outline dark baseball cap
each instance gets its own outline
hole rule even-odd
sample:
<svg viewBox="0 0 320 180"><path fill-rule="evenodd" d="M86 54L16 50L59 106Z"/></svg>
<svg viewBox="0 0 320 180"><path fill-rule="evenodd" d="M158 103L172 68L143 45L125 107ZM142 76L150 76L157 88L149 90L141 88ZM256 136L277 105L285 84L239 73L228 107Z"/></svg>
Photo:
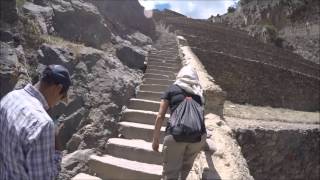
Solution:
<svg viewBox="0 0 320 180"><path fill-rule="evenodd" d="M45 71L48 70L52 72L50 73L52 80L53 78L55 82L61 84L65 93L65 97L64 101L67 102L67 93L69 88L71 84L71 80L69 72L64 66L60 65L48 65Z"/></svg>

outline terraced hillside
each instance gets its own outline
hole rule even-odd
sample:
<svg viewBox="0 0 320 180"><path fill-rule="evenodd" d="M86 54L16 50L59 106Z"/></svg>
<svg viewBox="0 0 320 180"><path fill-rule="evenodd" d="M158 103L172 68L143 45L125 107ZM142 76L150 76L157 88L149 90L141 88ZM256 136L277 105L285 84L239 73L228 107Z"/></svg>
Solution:
<svg viewBox="0 0 320 180"><path fill-rule="evenodd" d="M275 47L269 44L265 44L258 41L249 36L244 32L226 27L220 24L214 24L206 21L190 19L185 17L168 15L161 12L155 12L155 19L169 26L171 31L175 31L179 35L184 36L187 40L193 51L199 58L206 68L209 73L220 87L228 93L227 99L237 103L243 104L248 103L254 105L280 107L298 110L312 111L316 111L320 109L319 100L320 79L319 77L320 65L307 61L299 56L283 49Z"/></svg>

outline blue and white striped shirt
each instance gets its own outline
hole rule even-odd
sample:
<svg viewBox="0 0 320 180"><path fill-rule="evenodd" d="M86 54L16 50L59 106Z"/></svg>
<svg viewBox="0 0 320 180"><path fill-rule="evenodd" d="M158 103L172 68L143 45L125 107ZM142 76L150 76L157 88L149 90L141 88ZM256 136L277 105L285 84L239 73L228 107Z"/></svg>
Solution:
<svg viewBox="0 0 320 180"><path fill-rule="evenodd" d="M59 172L61 159L61 154L59 151L55 151L55 129L53 121L47 113L48 105L45 99L41 93L30 84L23 89L13 91L6 95L0 102L0 180L50 180L55 179Z"/></svg>

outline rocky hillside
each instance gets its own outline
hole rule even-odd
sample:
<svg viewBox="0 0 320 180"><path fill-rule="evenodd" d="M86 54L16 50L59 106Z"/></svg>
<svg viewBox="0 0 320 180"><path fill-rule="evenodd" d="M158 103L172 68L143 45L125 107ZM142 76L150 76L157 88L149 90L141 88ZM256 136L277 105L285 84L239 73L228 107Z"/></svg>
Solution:
<svg viewBox="0 0 320 180"><path fill-rule="evenodd" d="M0 59L0 98L13 89L18 89L29 83L37 81L40 72L47 64L61 64L67 67L71 73L73 85L70 90L70 100L68 104L60 104L50 111L52 118L64 121L65 125L60 134L63 143L65 147L65 157L69 157L71 153L79 149L91 149L83 152L102 151L107 139L118 136L117 125L122 108L135 93L135 88L141 81L144 68L144 62L153 41L156 37L155 26L152 20L145 18L143 8L136 0L127 0L119 1L107 0L103 1L93 0L86 1L80 0L1 0L0 39L1 50ZM71 162L69 158L69 164L64 164L60 179L68 179L76 174L81 169L85 172L85 167L79 160Z"/></svg>
<svg viewBox="0 0 320 180"><path fill-rule="evenodd" d="M271 43L281 47L286 48L302 56L306 59L315 62L319 64L320 44L319 46L320 40L319 41L320 28L319 21L320 5L319 1L315 0L240 0L238 6L234 12L231 12L221 16L212 17L213 22L218 23L223 23L235 28L241 29L247 31L250 35L267 43Z"/></svg>
<svg viewBox="0 0 320 180"><path fill-rule="evenodd" d="M166 12L160 12L155 14L155 18L159 21L167 25L171 31L175 31L179 35L184 36L188 41L192 49L202 62L208 72L222 89L227 92L227 100L242 104L250 104L258 106L263 106L280 107L298 110L309 111L318 111L320 106L319 103L319 80L320 65L313 62L308 61L296 54L273 45L260 42L249 36L246 32L231 28L222 24L213 23L203 20L196 20L184 17L168 15Z"/></svg>

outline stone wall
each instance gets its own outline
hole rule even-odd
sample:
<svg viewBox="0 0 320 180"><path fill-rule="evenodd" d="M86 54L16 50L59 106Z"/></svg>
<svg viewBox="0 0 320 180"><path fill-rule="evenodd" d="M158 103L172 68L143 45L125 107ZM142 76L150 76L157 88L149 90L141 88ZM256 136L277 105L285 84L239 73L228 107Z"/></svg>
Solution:
<svg viewBox="0 0 320 180"><path fill-rule="evenodd" d="M293 71L287 71L278 67L264 64L259 62L246 60L241 59L215 52L204 52L198 49L192 50L196 53L212 76L213 76L218 84L228 93L227 98L232 101L240 103L245 103L247 102L254 105L266 106L270 105L274 107L284 107L292 109L315 111L319 110L319 88L320 90L319 80Z"/></svg>
<svg viewBox="0 0 320 180"><path fill-rule="evenodd" d="M242 150L242 152L247 161L251 173L256 180L266 180L273 179L282 180L293 179L291 180L300 179L316 180L320 178L320 167L319 162L320 158L319 153L319 149L320 133L319 128L315 129L283 129L279 130L269 129L258 128L254 129L235 129L237 140Z"/></svg>

